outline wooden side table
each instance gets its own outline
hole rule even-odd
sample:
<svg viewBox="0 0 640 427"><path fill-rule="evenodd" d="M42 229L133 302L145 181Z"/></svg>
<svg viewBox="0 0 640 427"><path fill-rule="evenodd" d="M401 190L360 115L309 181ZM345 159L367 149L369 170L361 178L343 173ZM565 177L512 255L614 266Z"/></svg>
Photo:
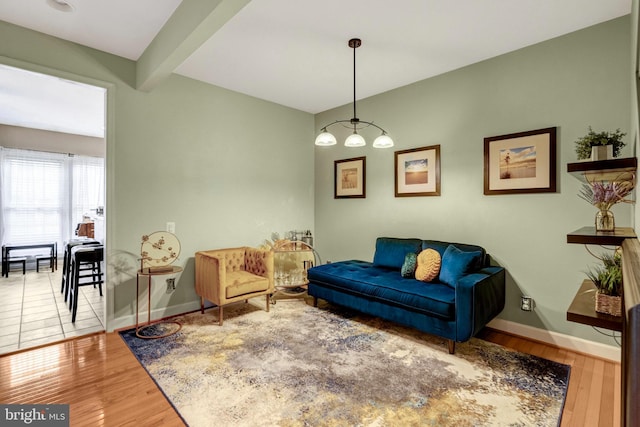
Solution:
<svg viewBox="0 0 640 427"><path fill-rule="evenodd" d="M162 319L152 322L150 318L151 310L151 288L152 278L156 276L166 275L178 273L183 271L183 268L179 266L170 266L171 270L161 270L155 271L153 269L144 268L137 271L136 288L136 336L145 339L156 339L165 337L176 333L181 329L182 325L180 322L173 320L164 320ZM141 276L147 276L148 294L148 314L146 323L140 325L139 320L139 284ZM176 328L167 332L159 334L144 335L140 332L151 326L158 325L160 324L175 325Z"/></svg>

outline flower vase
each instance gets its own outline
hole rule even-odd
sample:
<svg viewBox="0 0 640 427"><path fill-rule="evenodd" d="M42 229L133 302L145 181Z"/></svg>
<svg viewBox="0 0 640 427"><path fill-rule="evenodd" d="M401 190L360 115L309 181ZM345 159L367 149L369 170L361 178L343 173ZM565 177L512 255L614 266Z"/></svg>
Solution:
<svg viewBox="0 0 640 427"><path fill-rule="evenodd" d="M615 231L615 224L614 217L613 213L609 210L605 209L602 209L597 212L595 219L595 227L596 231Z"/></svg>

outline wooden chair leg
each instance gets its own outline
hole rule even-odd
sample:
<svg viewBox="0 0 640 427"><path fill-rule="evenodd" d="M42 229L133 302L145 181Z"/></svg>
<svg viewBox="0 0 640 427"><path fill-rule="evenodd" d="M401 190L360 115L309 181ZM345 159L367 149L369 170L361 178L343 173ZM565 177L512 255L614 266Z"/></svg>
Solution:
<svg viewBox="0 0 640 427"><path fill-rule="evenodd" d="M455 341L453 340L448 340L448 346L449 354L454 354L455 352Z"/></svg>
<svg viewBox="0 0 640 427"><path fill-rule="evenodd" d="M268 293L266 296L266 311L269 312L270 308L270 296Z"/></svg>
<svg viewBox="0 0 640 427"><path fill-rule="evenodd" d="M313 299L313 305L314 307L318 307L318 298L314 296Z"/></svg>
<svg viewBox="0 0 640 427"><path fill-rule="evenodd" d="M204 314L204 297L201 297L201 314Z"/></svg>
<svg viewBox="0 0 640 427"><path fill-rule="evenodd" d="M219 306L219 326L223 326L223 306Z"/></svg>

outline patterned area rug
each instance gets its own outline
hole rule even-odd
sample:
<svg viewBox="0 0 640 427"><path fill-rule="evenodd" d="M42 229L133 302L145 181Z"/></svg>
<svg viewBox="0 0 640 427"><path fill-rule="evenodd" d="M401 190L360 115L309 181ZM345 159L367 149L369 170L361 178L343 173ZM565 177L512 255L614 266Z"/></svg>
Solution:
<svg viewBox="0 0 640 427"><path fill-rule="evenodd" d="M136 337L133 330L122 332L122 337L189 426L419 426L555 426L559 424L569 378L569 366L520 353L477 339L457 345L456 355L450 355L444 340L387 322L328 305L316 309L300 300L277 303L269 313L251 303L226 307L224 327L217 326L217 309L178 317L184 327L177 334L158 340L145 340Z"/></svg>

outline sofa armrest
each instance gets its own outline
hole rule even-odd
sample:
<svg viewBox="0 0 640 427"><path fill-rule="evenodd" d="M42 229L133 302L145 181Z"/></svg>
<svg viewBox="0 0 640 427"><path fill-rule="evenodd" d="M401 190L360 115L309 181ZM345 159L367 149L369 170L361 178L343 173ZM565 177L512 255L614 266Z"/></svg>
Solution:
<svg viewBox="0 0 640 427"><path fill-rule="evenodd" d="M455 313L456 319L456 341L461 342L466 341L476 334L492 319L504 309L506 288L505 281L505 270L501 267L485 267L479 271L463 276L458 282L456 288Z"/></svg>

